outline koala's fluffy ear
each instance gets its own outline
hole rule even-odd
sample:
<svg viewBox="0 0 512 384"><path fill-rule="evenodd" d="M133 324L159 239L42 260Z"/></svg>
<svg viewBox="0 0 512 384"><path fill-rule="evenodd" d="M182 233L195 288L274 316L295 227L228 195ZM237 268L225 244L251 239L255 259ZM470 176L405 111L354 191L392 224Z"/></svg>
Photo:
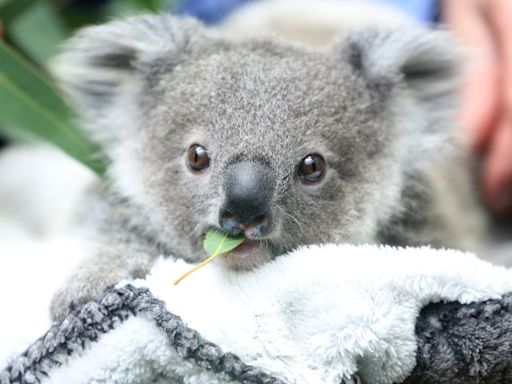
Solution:
<svg viewBox="0 0 512 384"><path fill-rule="evenodd" d="M410 138L407 147L415 147L416 156L410 159L412 163L419 156L425 158L434 154L454 131L460 81L460 51L450 33L440 30L433 30L422 27L409 26L394 30L380 30L370 29L352 31L336 48L336 55L349 64L355 75L361 77L377 104L395 101L396 112L400 115L402 129L408 130L404 136Z"/></svg>
<svg viewBox="0 0 512 384"><path fill-rule="evenodd" d="M52 63L52 70L62 89L71 99L72 103L86 118L90 115L97 115L112 108L112 104L137 81L143 76L149 76L151 71L167 68L180 61L181 57L186 55L190 40L203 34L204 28L197 22L188 18L179 18L168 15L142 15L114 21L102 25L89 27L82 29L64 45L62 52Z"/></svg>
<svg viewBox="0 0 512 384"><path fill-rule="evenodd" d="M394 30L386 30L364 29L351 32L337 48L340 52L343 60L347 61L360 76L364 77L370 90L377 96L387 97L390 89L402 81L424 102L445 102L438 98L452 97L458 86L459 53L457 47L450 34L446 31L432 30L422 27L409 26Z"/></svg>

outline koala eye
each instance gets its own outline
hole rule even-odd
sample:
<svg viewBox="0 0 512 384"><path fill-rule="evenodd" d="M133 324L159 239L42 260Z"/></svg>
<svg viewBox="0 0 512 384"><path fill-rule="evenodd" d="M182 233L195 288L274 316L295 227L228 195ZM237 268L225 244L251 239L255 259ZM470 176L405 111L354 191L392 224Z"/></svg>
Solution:
<svg viewBox="0 0 512 384"><path fill-rule="evenodd" d="M310 154L302 159L298 170L298 174L302 182L309 184L318 182L324 177L325 173L326 166L325 161L321 155L315 154Z"/></svg>
<svg viewBox="0 0 512 384"><path fill-rule="evenodd" d="M187 154L187 163L190 168L194 171L200 171L206 169L209 165L210 160L206 148L198 144L194 144L189 147Z"/></svg>

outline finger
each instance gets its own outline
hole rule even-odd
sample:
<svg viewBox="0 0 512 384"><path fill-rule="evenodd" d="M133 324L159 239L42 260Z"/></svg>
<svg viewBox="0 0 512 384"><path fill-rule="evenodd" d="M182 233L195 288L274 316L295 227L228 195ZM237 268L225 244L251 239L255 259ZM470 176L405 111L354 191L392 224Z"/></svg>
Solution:
<svg viewBox="0 0 512 384"><path fill-rule="evenodd" d="M490 147L484 170L484 193L489 205L494 212L500 214L512 214L512 42L510 38L512 31L512 0L487 0L487 18L494 29L502 74L501 89L501 107L503 116L506 116L498 127Z"/></svg>
<svg viewBox="0 0 512 384"><path fill-rule="evenodd" d="M463 140L469 144L476 152L482 152L488 145L494 132L499 114L499 107L501 104L499 86L499 81L500 77L497 64L494 59L486 58L482 55L480 59L474 61L467 72L467 79L463 86L461 96L461 104L459 116L459 120L463 127Z"/></svg>
<svg viewBox="0 0 512 384"><path fill-rule="evenodd" d="M498 126L494 135L484 164L483 175L483 195L488 207L496 214L507 214L512 213L512 119L509 114Z"/></svg>
<svg viewBox="0 0 512 384"><path fill-rule="evenodd" d="M444 0L443 5L443 10L444 19L452 29L467 51L468 59L461 96L461 107L459 116L464 128L463 139L471 145L475 150L482 150L488 143L493 131L498 114L499 96L499 81L500 77L496 47L493 34L482 14L477 1Z"/></svg>
<svg viewBox="0 0 512 384"><path fill-rule="evenodd" d="M501 86L504 98L504 107L508 113L512 112L512 31L512 0L488 0L488 4L487 15L493 27L497 42L500 62L500 66L503 72L503 82Z"/></svg>

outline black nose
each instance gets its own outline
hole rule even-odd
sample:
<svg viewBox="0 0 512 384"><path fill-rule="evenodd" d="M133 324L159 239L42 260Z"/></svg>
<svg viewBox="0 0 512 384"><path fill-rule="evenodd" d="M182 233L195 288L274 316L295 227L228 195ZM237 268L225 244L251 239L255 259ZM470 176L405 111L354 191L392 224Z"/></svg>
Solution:
<svg viewBox="0 0 512 384"><path fill-rule="evenodd" d="M271 210L270 205L273 192L273 181L271 169L267 165L257 162L243 161L232 164L228 168L226 174L225 197L225 202L219 213L219 222L222 229L229 233L234 234L244 233L249 238L259 238L267 234L271 225Z"/></svg>

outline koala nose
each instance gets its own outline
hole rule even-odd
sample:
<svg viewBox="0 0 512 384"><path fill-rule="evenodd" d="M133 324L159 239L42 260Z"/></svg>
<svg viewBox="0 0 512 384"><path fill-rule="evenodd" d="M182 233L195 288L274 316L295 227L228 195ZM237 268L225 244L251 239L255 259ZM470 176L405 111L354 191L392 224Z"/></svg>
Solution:
<svg viewBox="0 0 512 384"><path fill-rule="evenodd" d="M242 161L230 165L227 170L226 175L225 202L219 213L219 222L222 229L231 234L239 234L243 232L247 237L252 239L262 237L268 233L271 225L271 214L270 203L273 191L273 185L271 169L266 165L258 162Z"/></svg>

